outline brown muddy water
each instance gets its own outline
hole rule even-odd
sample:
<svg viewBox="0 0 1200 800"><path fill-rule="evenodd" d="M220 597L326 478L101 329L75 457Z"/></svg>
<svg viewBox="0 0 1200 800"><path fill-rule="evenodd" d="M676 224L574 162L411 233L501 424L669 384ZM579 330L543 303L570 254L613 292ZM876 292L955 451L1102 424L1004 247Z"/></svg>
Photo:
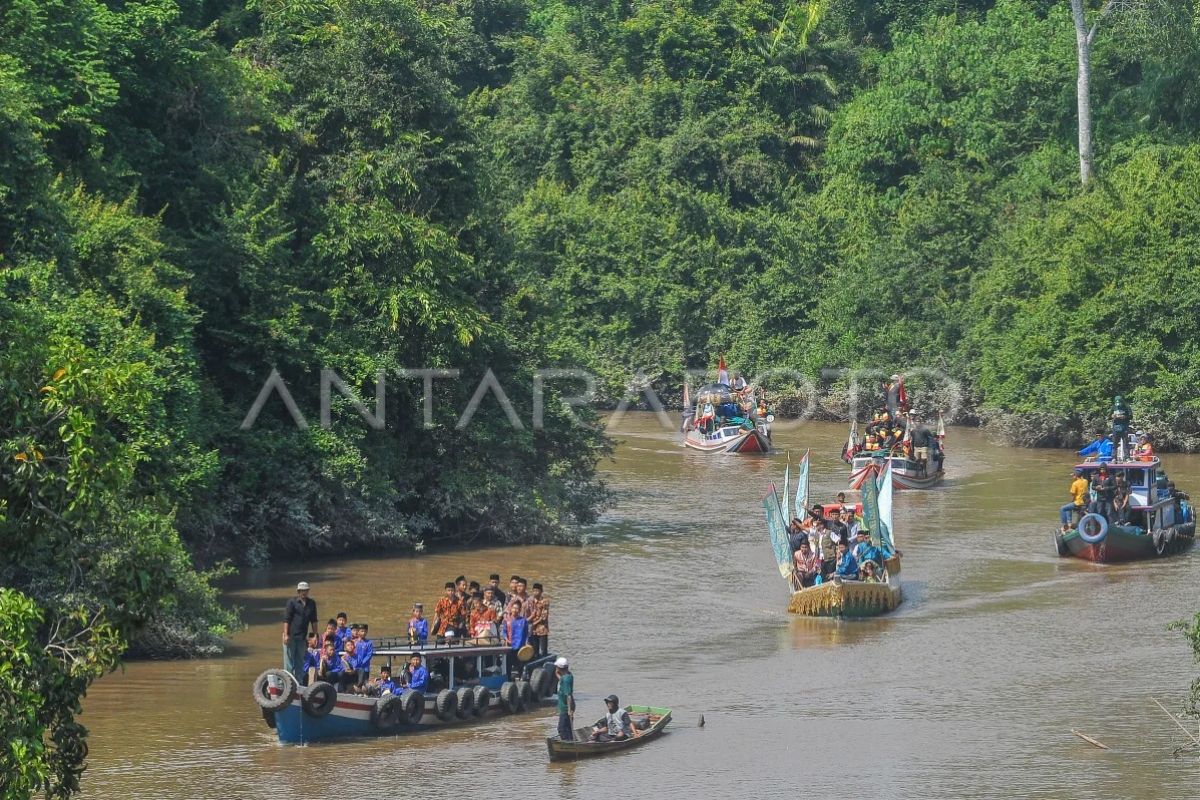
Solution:
<svg viewBox="0 0 1200 800"><path fill-rule="evenodd" d="M412 557L333 559L245 573L230 585L228 600L242 607L249 628L236 636L227 657L203 661L132 664L94 686L82 719L92 732L85 798L611 798L616 797L1195 798L1200 762L1172 755L1184 737L1151 701L1176 709L1194 671L1185 641L1165 626L1200 609L1197 552L1158 562L1102 567L1055 557L1050 532L1069 482L1070 453L1005 449L973 430L950 430L946 485L929 492L898 493L895 524L904 559L905 603L887 618L850 622L789 617L788 593L774 566L759 501L767 481L780 481L787 455L813 448L812 499L832 498L847 474L838 456L844 428L813 423L777 426L774 456L715 456L690 453L649 414L628 414L614 431L623 442L604 470L620 501L581 547L494 548ZM434 602L443 582L461 573L477 578L519 573L545 584L552 603L552 649L573 659L581 721L602 715L602 696L675 708L674 721L663 739L622 755L578 764L548 764L543 737L554 730L553 707L483 725L445 728L427 734L306 746L280 746L249 696L254 676L281 660L278 619L297 579L310 581L323 618L345 609L379 634L400 628L413 601ZM1180 487L1200 497L1200 457L1167 455L1165 465ZM1070 734L1074 727L1111 746L1099 751Z"/></svg>

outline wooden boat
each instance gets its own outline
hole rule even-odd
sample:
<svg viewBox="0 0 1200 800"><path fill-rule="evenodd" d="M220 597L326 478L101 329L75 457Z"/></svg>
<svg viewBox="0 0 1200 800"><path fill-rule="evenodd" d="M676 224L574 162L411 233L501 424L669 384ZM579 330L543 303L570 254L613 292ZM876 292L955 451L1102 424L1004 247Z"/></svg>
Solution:
<svg viewBox="0 0 1200 800"><path fill-rule="evenodd" d="M865 526L872 534L872 541L890 555L886 558L878 583L832 578L820 584L793 591L788 607L789 613L820 617L872 617L894 610L902 601L900 556L894 545L892 515L893 482L886 466L884 473L877 481L874 477L863 483L861 507ZM773 547L781 575L790 581L792 573L792 551L786 527L783 522L782 508L773 484L763 500Z"/></svg>
<svg viewBox="0 0 1200 800"><path fill-rule="evenodd" d="M945 473L941 468L930 474L921 463L903 456L886 457L881 454L876 456L864 453L853 457L849 486L860 490L868 475L877 476L881 474L885 461L891 469L893 486L898 489L911 490L932 488L943 481Z"/></svg>
<svg viewBox="0 0 1200 800"><path fill-rule="evenodd" d="M640 734L630 739L605 742L592 742L588 741L592 731L590 727L575 729L575 741L565 742L557 736L547 737L546 742L550 760L555 761L577 760L583 758L607 755L619 751L639 746L660 736L671 719L671 710L666 708L632 705L624 707L634 719L636 728L640 717L645 721L646 728L640 730Z"/></svg>
<svg viewBox="0 0 1200 800"><path fill-rule="evenodd" d="M747 454L752 453L769 453L771 448L768 427L763 424L750 429L741 426L725 425L710 433L704 433L694 428L684 432L684 446L703 452Z"/></svg>
<svg viewBox="0 0 1200 800"><path fill-rule="evenodd" d="M1185 551L1192 546L1195 536L1195 521L1187 503L1177 503L1168 490L1166 475L1158 458L1148 462L1139 461L1105 462L1110 474L1124 473L1130 488L1129 524L1111 524L1098 514L1089 514L1083 517L1076 527L1066 532L1057 529L1053 535L1057 553L1061 556L1071 556L1098 563L1115 563L1169 556ZM1102 464L1098 462L1086 462L1076 466L1089 481Z"/></svg>
<svg viewBox="0 0 1200 800"><path fill-rule="evenodd" d="M900 580L900 557L894 556L886 560L883 580L877 583L867 583L860 581L844 581L833 578L819 585L802 589L793 593L788 609L790 613L808 616L857 618L877 616L895 609L902 600Z"/></svg>
<svg viewBox="0 0 1200 800"><path fill-rule="evenodd" d="M700 414L690 404L688 386L684 386L684 412L682 426L685 447L708 453L733 453L738 454L769 453L771 449L771 428L773 413L760 417L755 410L757 405L748 390L739 395L731 390L725 383L705 385L698 390L696 404Z"/></svg>
<svg viewBox="0 0 1200 800"><path fill-rule="evenodd" d="M280 742L298 744L338 738L403 734L430 726L462 724L530 710L553 698L557 682L553 666L553 653L522 664L516 681L506 678L511 648L494 640L466 640L450 644L440 642L417 646L410 645L407 637L377 639L374 658L376 664L398 660L395 674L412 653L419 654L431 674L426 693L404 690L401 694L378 697L338 692L331 684L319 682L307 687L298 687L292 677L281 670L266 670L256 681L252 692L267 725L275 730Z"/></svg>

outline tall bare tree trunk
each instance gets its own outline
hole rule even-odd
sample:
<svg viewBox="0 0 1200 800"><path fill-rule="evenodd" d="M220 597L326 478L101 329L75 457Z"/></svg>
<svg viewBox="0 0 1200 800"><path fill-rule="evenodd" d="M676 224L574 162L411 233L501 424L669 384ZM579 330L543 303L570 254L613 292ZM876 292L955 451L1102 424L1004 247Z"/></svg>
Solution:
<svg viewBox="0 0 1200 800"><path fill-rule="evenodd" d="M1090 109L1090 53L1095 27L1089 32L1086 22L1082 0L1070 0L1077 40L1078 73L1077 78L1078 143L1081 183L1086 188L1092 175L1093 168L1092 124Z"/></svg>

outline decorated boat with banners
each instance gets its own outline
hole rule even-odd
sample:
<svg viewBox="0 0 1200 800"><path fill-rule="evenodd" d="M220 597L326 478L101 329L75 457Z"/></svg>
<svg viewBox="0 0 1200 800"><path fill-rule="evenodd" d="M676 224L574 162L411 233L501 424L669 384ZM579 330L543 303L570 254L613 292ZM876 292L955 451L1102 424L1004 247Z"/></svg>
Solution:
<svg viewBox="0 0 1200 800"><path fill-rule="evenodd" d="M662 734L671 719L671 710L667 708L631 705L624 708L630 715L637 734L631 738L599 742L590 740L591 728L586 727L575 730L573 741L564 741L557 736L549 737L546 740L550 761L569 761L606 755L622 750L642 745L654 740Z"/></svg>
<svg viewBox="0 0 1200 800"><path fill-rule="evenodd" d="M702 386L697 392L695 406L691 405L688 386L684 386L684 411L682 427L685 446L698 451L712 453L768 453L771 449L771 425L775 418L768 408L762 390L747 386L737 390L726 383L719 382Z"/></svg>
<svg viewBox="0 0 1200 800"><path fill-rule="evenodd" d="M1093 485L1102 468L1115 482L1120 475L1128 489L1128 509L1122 514L1087 513L1073 529L1055 531L1053 535L1056 552L1061 556L1071 556L1098 563L1111 563L1155 558L1181 553L1193 545L1195 534L1195 520L1189 502L1174 491L1158 459L1146 461L1086 462L1075 466L1076 473Z"/></svg>
<svg viewBox="0 0 1200 800"><path fill-rule="evenodd" d="M430 674L426 692L407 689L377 697L337 691L331 683L317 681L308 686L299 686L291 673L273 668L259 675L251 691L267 725L275 730L280 742L298 744L338 738L405 734L428 726L462 724L526 711L539 705L557 690L557 680L553 666L554 654L514 664L510 674L511 649L507 645L484 639L448 644L441 642L412 647L406 637L378 639L374 657L391 666L395 658L400 666L416 654Z"/></svg>
<svg viewBox="0 0 1200 800"><path fill-rule="evenodd" d="M816 584L793 591L788 609L790 613L808 616L850 618L877 616L895 609L902 600L900 555L894 545L892 515L893 483L886 467L880 478L863 482L861 507L864 527L869 531L871 543L885 554L881 573L871 580L840 578L834 575L826 576ZM788 480L785 472L784 496L781 500L775 485L771 485L763 499L768 529L780 574L793 586L793 554L783 511L787 505ZM801 480L797 487L796 508L797 516L807 512L807 454L801 466Z"/></svg>
<svg viewBox="0 0 1200 800"><path fill-rule="evenodd" d="M906 415L902 421L891 422L884 412L877 412L876 417L868 427L868 434L860 439L857 433L857 422L852 422L849 436L842 457L851 467L849 486L860 491L868 476L878 479L886 468L890 469L894 488L906 490L930 489L944 481L944 452L945 426L939 414L936 435ZM889 428L896 433L890 438L877 437L873 432L878 427Z"/></svg>

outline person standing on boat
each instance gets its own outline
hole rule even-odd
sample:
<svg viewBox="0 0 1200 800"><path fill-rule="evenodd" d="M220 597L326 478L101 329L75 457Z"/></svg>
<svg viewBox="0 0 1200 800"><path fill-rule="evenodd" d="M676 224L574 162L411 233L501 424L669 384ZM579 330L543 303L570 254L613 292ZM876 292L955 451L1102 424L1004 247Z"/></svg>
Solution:
<svg viewBox="0 0 1200 800"><path fill-rule="evenodd" d="M554 663L556 677L558 681L557 694L558 726L558 734L561 741L573 741L574 737L573 718L575 711L575 702L573 694L573 675L569 669L569 661L564 657L558 657Z"/></svg>
<svg viewBox="0 0 1200 800"><path fill-rule="evenodd" d="M286 605L283 623L282 639L284 659L284 669L294 675L299 684L303 673L307 633L317 634L317 607L315 601L309 598L310 587L306 581L300 581L296 588L296 596L290 599Z"/></svg>
<svg viewBox="0 0 1200 800"><path fill-rule="evenodd" d="M1111 414L1112 428L1112 436L1115 452L1124 457L1128 457L1129 453L1126 437L1133 420L1132 411L1121 395L1115 395Z"/></svg>
<svg viewBox="0 0 1200 800"><path fill-rule="evenodd" d="M1062 506L1060 510L1060 521L1064 532L1068 531L1074 523L1073 514L1077 514L1081 518L1086 512L1086 502L1089 490L1089 483L1083 474L1083 470L1076 468L1074 472L1074 479L1069 488L1070 502Z"/></svg>
<svg viewBox="0 0 1200 800"><path fill-rule="evenodd" d="M501 589L499 584L500 578L499 574L494 573L489 576L489 582L487 587L485 587L485 600L486 598L486 591L489 587L492 590L494 599L499 601L501 612L506 601L506 595Z"/></svg>
<svg viewBox="0 0 1200 800"><path fill-rule="evenodd" d="M527 603L526 618L529 624L529 643L533 646L535 658L547 655L549 630L548 625L549 601L544 595L544 588L542 584L535 582L532 587L532 595Z"/></svg>
<svg viewBox="0 0 1200 800"><path fill-rule="evenodd" d="M1098 461L1111 461L1113 456L1113 444L1103 432L1097 432L1095 441L1078 451L1078 455L1082 457L1092 458Z"/></svg>
<svg viewBox="0 0 1200 800"><path fill-rule="evenodd" d="M461 614L461 609L454 582L445 582L443 598L439 599L435 607L435 614L432 632L435 637L443 635L448 630L453 630Z"/></svg>
<svg viewBox="0 0 1200 800"><path fill-rule="evenodd" d="M523 605L521 599L511 596L504 620L503 631L505 638L512 652L509 657L509 669L511 670L519 664L518 653L522 647L528 643L529 628L528 623L523 613Z"/></svg>
<svg viewBox="0 0 1200 800"><path fill-rule="evenodd" d="M412 614L409 621L408 629L410 644L417 645L424 645L428 639L429 633L429 621L423 617L423 603L414 603Z"/></svg>
<svg viewBox="0 0 1200 800"><path fill-rule="evenodd" d="M1101 465L1092 483L1092 489L1095 494L1095 499L1092 505L1091 512L1099 514L1111 522L1113 511L1113 504L1116 488L1115 479L1109 474L1106 466Z"/></svg>

